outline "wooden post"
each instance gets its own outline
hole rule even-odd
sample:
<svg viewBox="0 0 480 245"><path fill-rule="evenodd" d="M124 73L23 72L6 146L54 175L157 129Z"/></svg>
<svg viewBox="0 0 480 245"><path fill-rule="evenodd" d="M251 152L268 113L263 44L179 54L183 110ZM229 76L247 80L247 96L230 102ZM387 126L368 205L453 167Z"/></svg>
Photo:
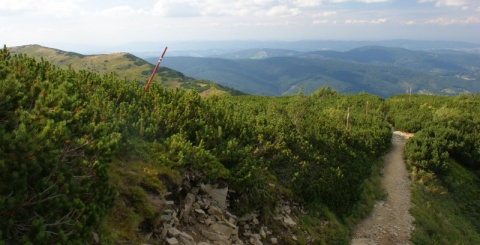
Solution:
<svg viewBox="0 0 480 245"><path fill-rule="evenodd" d="M349 124L350 112L350 108L349 106L347 111L346 126L346 130L349 131Z"/></svg>
<svg viewBox="0 0 480 245"><path fill-rule="evenodd" d="M162 54L158 60L153 70L151 75L146 84L144 88L144 91L147 92L152 81L163 58L167 50L167 48L166 46Z"/></svg>

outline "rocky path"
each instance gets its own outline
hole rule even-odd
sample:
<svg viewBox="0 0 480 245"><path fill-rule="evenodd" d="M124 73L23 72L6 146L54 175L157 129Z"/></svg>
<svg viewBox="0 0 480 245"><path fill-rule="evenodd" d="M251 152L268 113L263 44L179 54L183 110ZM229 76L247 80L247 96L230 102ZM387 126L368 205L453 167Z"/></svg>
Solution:
<svg viewBox="0 0 480 245"><path fill-rule="evenodd" d="M387 200L376 202L373 212L367 218L359 223L355 228L354 238L351 245L408 245L412 244L409 240L410 234L414 227L412 223L413 219L409 212L410 204L410 182L403 158L404 152L405 140L412 135L396 131L393 135L392 140L393 145L388 154L384 157L385 165L383 171L382 185L388 194Z"/></svg>

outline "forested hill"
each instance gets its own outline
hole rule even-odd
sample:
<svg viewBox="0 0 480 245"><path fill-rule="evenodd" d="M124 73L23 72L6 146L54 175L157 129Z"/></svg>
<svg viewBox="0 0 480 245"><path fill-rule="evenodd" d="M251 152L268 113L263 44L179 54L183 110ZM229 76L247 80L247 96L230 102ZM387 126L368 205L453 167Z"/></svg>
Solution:
<svg viewBox="0 0 480 245"><path fill-rule="evenodd" d="M467 92L480 93L480 55L471 53L438 51L436 52L416 51L398 48L392 48L373 46L369 46L343 52L331 51L320 51L301 53L284 50L273 50L265 49L238 51L234 53L221 55L228 58L171 57L164 65L182 72L192 77L207 79L251 94L270 95L285 95L297 93L302 86L306 94L310 93L323 86L329 86L342 93L351 93L366 92L384 97L404 93L411 88L414 94L436 94L453 95ZM154 59L146 59L150 62L155 62ZM230 59L236 57L241 57L241 59Z"/></svg>
<svg viewBox="0 0 480 245"><path fill-rule="evenodd" d="M26 54L31 57L45 60L58 67L62 68L66 68L70 67L76 70L85 70L105 75L105 74L114 73L116 77L144 84L150 76L154 65L129 53L119 53L95 55L84 55L77 53L64 51L37 45L26 45L10 48L12 54ZM193 89L199 92L203 95L222 95L226 94L231 95L237 95L242 93L226 87L206 80L197 80L187 76L177 71L164 67L160 67L155 78L154 82L158 82L169 88L174 88Z"/></svg>

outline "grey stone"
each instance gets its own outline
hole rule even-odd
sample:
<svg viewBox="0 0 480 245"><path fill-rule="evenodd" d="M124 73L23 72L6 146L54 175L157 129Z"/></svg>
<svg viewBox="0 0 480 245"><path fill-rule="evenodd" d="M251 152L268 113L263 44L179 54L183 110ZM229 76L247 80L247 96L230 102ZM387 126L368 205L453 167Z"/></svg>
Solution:
<svg viewBox="0 0 480 245"><path fill-rule="evenodd" d="M267 236L263 226L260 228L260 232L259 233L262 238L266 238L266 236Z"/></svg>
<svg viewBox="0 0 480 245"><path fill-rule="evenodd" d="M210 206L210 207L207 212L211 215L221 215L223 214L222 210L218 207L214 206Z"/></svg>
<svg viewBox="0 0 480 245"><path fill-rule="evenodd" d="M162 240L166 238L168 233L168 229L172 227L170 225L165 223L162 230L161 237Z"/></svg>
<svg viewBox="0 0 480 245"><path fill-rule="evenodd" d="M235 230L232 228L228 226L222 224L216 223L214 224L213 224L209 227L211 230L223 235L224 235L229 238L234 234Z"/></svg>
<svg viewBox="0 0 480 245"><path fill-rule="evenodd" d="M218 205L222 210L226 210L227 208L226 197L227 199L228 188L223 188L225 189L213 189L209 192L208 193L211 197L212 199L216 201Z"/></svg>
<svg viewBox="0 0 480 245"><path fill-rule="evenodd" d="M178 245L179 243L179 241L174 237L172 238L168 238L166 239L167 243L167 244L172 245Z"/></svg>
<svg viewBox="0 0 480 245"><path fill-rule="evenodd" d="M182 231L179 235L179 236L191 241L192 241L194 240L192 236L187 233L183 232Z"/></svg>
<svg viewBox="0 0 480 245"><path fill-rule="evenodd" d="M189 219L189 215L193 204L195 200L195 195L191 193L188 193L185 199L185 207L183 215L183 219L185 223L187 223Z"/></svg>
<svg viewBox="0 0 480 245"><path fill-rule="evenodd" d="M202 230L201 233L208 239L212 241L226 241L230 238L224 235L209 231L205 230Z"/></svg>
<svg viewBox="0 0 480 245"><path fill-rule="evenodd" d="M175 237L179 236L181 232L177 229L174 227L172 227L168 229L168 234L173 237Z"/></svg>
<svg viewBox="0 0 480 245"><path fill-rule="evenodd" d="M293 221L293 219L287 215L288 216L284 216L283 220L284 222L287 226L295 226L297 225L295 221Z"/></svg>
<svg viewBox="0 0 480 245"><path fill-rule="evenodd" d="M153 232L149 232L151 233L146 234L144 238L146 240L144 241L149 241L153 234Z"/></svg>
<svg viewBox="0 0 480 245"><path fill-rule="evenodd" d="M94 244L99 244L100 240L99 235L95 232L92 231L92 237Z"/></svg>

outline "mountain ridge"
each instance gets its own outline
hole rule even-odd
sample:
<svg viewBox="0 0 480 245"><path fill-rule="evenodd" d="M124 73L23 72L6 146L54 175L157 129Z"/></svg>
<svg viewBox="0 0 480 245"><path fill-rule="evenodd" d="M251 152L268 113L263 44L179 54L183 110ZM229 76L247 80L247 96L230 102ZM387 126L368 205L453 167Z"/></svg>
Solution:
<svg viewBox="0 0 480 245"><path fill-rule="evenodd" d="M294 56L277 56L266 53L264 59L229 59L213 57L204 58L200 57L172 57L163 64L168 67L178 70L192 77L206 79L249 93L263 95L285 95L297 93L303 86L303 91L308 94L323 86L328 86L342 93L353 93L364 92L371 93L385 97L403 93L411 88L414 93L431 94L457 94L466 92L479 93L480 89L478 82L480 78L480 55L463 53L447 54L441 54L423 51L414 51L405 49L374 46L367 46L343 52L335 51L317 51L298 54ZM255 50L246 50L243 56L238 52L233 54L244 57L251 57ZM261 49L257 51L269 51L266 49Z"/></svg>
<svg viewBox="0 0 480 245"><path fill-rule="evenodd" d="M39 59L44 59L54 65L59 67L66 68L70 67L75 70L85 70L90 71L104 75L114 73L117 78L123 79L141 84L145 83L151 75L154 65L128 52L120 52L105 54L84 55L79 53L60 50L55 48L46 47L36 44L8 48L12 54L24 54ZM171 88L180 88L197 90L202 95L209 95L242 94L241 92L204 80L197 80L186 76L180 72L161 66L158 70L154 82L160 83L166 87Z"/></svg>

